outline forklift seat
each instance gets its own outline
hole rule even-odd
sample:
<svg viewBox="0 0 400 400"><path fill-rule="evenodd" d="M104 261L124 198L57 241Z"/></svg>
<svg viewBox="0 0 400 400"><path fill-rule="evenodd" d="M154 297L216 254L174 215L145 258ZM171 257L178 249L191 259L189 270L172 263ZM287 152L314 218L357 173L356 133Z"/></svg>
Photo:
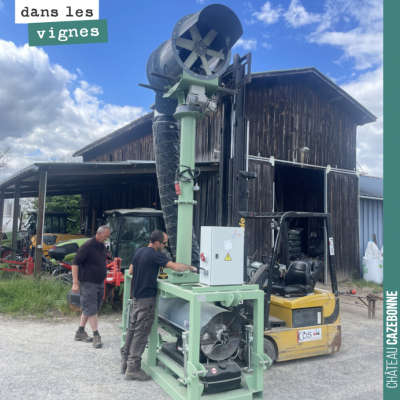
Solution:
<svg viewBox="0 0 400 400"><path fill-rule="evenodd" d="M321 274L323 267L323 263L320 261L316 262L306 261L294 261L290 266L285 276L285 280L283 284L272 284L272 293L283 295L299 296L303 296L309 293L312 293L319 276Z"/></svg>

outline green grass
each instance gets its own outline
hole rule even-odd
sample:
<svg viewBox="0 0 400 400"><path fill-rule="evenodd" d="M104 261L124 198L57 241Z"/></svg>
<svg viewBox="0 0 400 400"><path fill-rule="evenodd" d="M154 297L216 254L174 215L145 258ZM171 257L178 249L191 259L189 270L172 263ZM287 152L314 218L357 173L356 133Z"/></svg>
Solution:
<svg viewBox="0 0 400 400"><path fill-rule="evenodd" d="M376 294L384 292L383 291L383 283L379 284L376 283L372 281L367 281L363 279L359 278L354 278L350 281L346 282L347 285L352 285L356 286L360 290L364 288L372 288L374 293Z"/></svg>
<svg viewBox="0 0 400 400"><path fill-rule="evenodd" d="M42 277L36 281L33 276L23 276L19 273L0 271L0 313L9 314L13 316L30 315L35 315L39 317L45 317L52 316L51 312L54 311L66 315L72 315L66 300L66 295L70 289L70 285L59 283L48 277Z"/></svg>

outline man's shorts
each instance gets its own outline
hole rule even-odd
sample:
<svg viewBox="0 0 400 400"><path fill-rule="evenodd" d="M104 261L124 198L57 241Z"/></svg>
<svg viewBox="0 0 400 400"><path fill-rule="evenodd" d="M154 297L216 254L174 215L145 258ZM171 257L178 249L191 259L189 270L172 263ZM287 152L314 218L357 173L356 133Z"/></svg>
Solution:
<svg viewBox="0 0 400 400"><path fill-rule="evenodd" d="M96 314L100 311L102 305L104 293L104 282L100 283L83 282L79 282L80 290L80 301L82 310L82 314L86 316L92 316Z"/></svg>

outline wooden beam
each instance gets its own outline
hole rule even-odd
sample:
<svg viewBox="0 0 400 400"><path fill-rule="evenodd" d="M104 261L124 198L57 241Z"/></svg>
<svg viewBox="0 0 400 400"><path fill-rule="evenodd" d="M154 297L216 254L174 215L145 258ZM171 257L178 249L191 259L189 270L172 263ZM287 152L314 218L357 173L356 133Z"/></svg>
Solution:
<svg viewBox="0 0 400 400"><path fill-rule="evenodd" d="M95 234L95 226L96 218L96 214L94 209L92 209L92 221L91 232L91 236L94 236Z"/></svg>
<svg viewBox="0 0 400 400"><path fill-rule="evenodd" d="M38 209L36 229L36 240L35 261L34 272L36 278L40 275L42 262L43 246L43 234L45 211L46 188L47 180L47 170L40 170L39 174L39 186L38 205Z"/></svg>
<svg viewBox="0 0 400 400"><path fill-rule="evenodd" d="M156 173L155 165L145 168L135 167L134 168L132 164L132 168L117 168L119 169L111 168L107 169L105 165L100 168L87 169L79 170L52 170L48 171L49 178L53 176L64 176L69 177L73 175L83 176L92 175L100 175L98 176L107 175L117 175L121 176L126 175L133 175L147 173Z"/></svg>
<svg viewBox="0 0 400 400"><path fill-rule="evenodd" d="M19 211L20 189L20 183L18 180L15 184L14 193L14 205L13 216L12 233L11 256L11 260L14 261L16 260L17 241L18 225Z"/></svg>

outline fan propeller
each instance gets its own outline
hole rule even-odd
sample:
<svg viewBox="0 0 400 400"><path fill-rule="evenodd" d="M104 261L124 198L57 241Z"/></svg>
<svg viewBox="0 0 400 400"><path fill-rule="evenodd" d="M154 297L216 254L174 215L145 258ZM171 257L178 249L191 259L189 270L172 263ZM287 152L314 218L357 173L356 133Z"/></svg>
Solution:
<svg viewBox="0 0 400 400"><path fill-rule="evenodd" d="M215 38L219 34L212 28L208 33L203 40L196 24L189 28L192 40L187 39L180 37L176 39L176 46L191 51L190 55L187 58L184 62L184 64L187 68L191 68L196 61L200 58L202 65L202 67L205 71L207 75L212 75L212 71L209 62L210 58L216 58L221 60L225 60L225 54L222 52L216 51L209 48Z"/></svg>

